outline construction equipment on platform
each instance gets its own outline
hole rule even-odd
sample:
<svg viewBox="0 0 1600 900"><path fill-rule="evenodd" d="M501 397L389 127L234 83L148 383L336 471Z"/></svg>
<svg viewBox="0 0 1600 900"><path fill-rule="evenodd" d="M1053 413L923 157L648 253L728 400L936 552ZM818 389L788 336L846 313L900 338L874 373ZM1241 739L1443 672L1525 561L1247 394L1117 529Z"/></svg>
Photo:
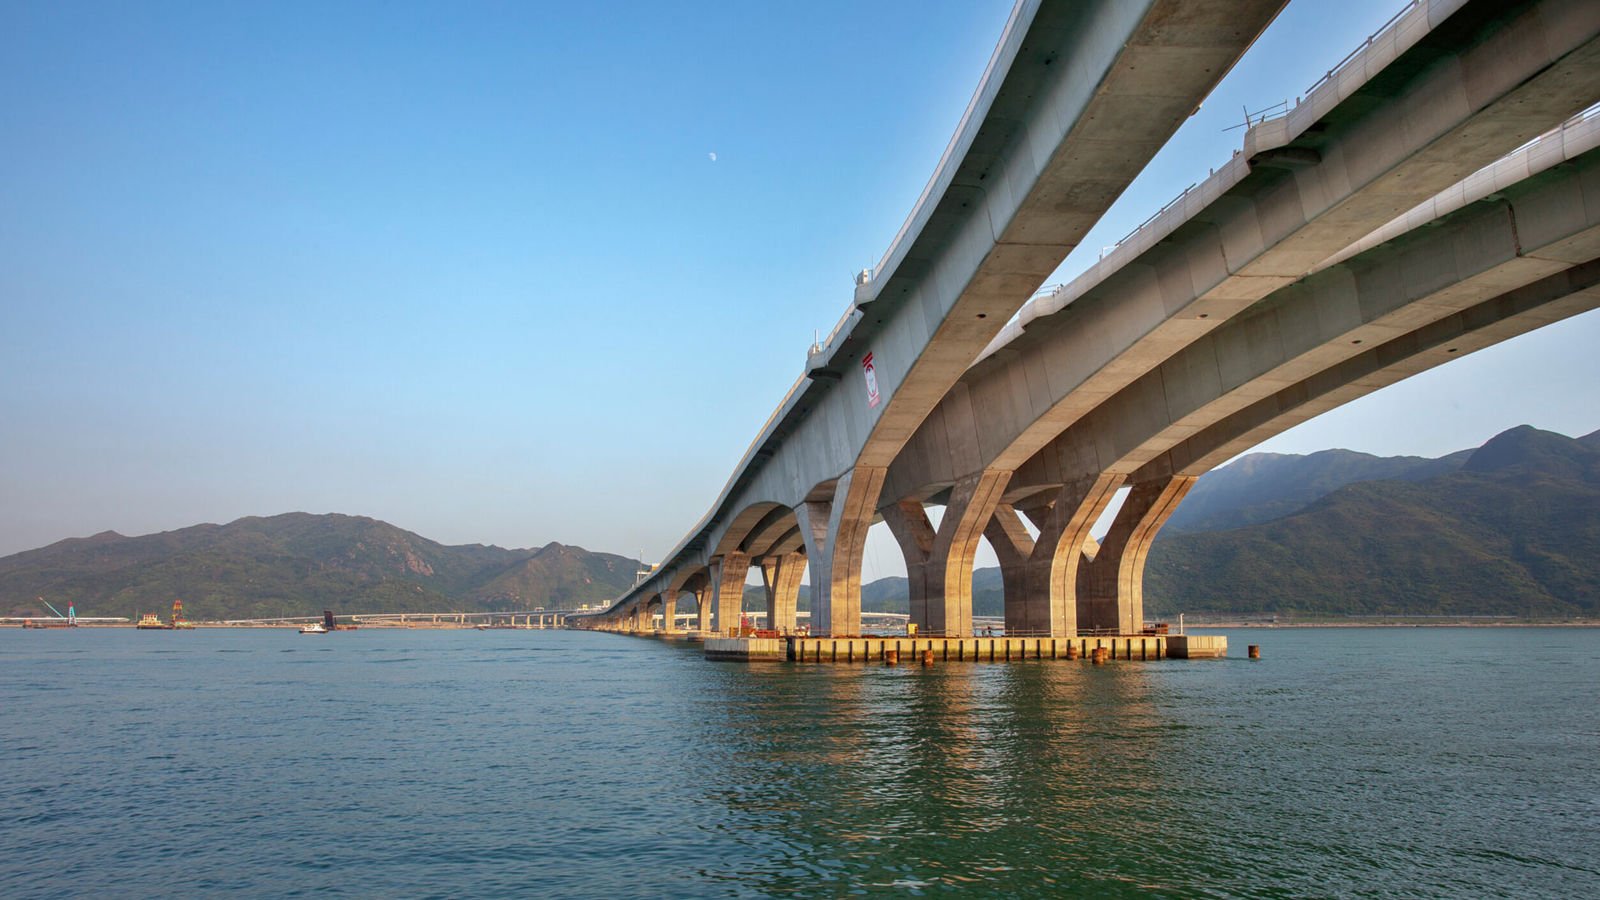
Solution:
<svg viewBox="0 0 1600 900"><path fill-rule="evenodd" d="M74 605L69 602L68 614L64 616L52 605L41 597L36 599L55 615L55 619L43 619L37 620L29 618L22 620L22 627L26 629L69 628L77 627L77 623Z"/></svg>
<svg viewBox="0 0 1600 900"><path fill-rule="evenodd" d="M155 613L142 613L135 626L137 630L193 630L196 625L184 616L182 599L174 599L170 620L163 622Z"/></svg>

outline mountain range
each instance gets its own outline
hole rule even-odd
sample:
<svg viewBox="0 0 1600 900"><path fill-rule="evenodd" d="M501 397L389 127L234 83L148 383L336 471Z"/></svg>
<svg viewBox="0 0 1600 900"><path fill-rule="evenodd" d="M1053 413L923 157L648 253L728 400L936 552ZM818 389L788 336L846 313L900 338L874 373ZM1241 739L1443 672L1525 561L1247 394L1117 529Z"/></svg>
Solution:
<svg viewBox="0 0 1600 900"><path fill-rule="evenodd" d="M1236 465L1262 473L1254 501L1238 502L1243 492L1214 489L1184 530L1165 532L1151 549L1145 591L1147 607L1160 611L1274 612L1321 615L1378 614L1568 617L1600 615L1600 432L1576 439L1524 426L1502 433L1475 450L1432 460L1354 458L1243 459L1202 478L1190 495L1199 494L1209 478L1226 485ZM1275 518L1279 498L1315 484L1344 483ZM1194 525L1211 521L1251 523L1223 530L1197 530Z"/></svg>
<svg viewBox="0 0 1600 900"><path fill-rule="evenodd" d="M1380 457L1339 449L1305 455L1249 454L1202 477L1158 538L1150 554L1145 593L1148 616L1170 616L1180 611L1231 614L1600 616L1600 431L1577 439L1521 425L1478 447L1437 458ZM609 602L632 584L639 561L555 543L533 550L477 545L445 546L376 519L355 516L291 513L136 537L107 532L0 558L0 616L44 613L34 598L73 599L83 614L118 615L165 611L177 597L197 620L305 615L326 608L365 612L514 610ZM864 609L905 612L906 578L889 577L862 585ZM974 607L979 616L1004 612L1000 570L984 567L974 572ZM747 588L747 608L759 608L761 589ZM808 608L808 590L802 586L801 609Z"/></svg>
<svg viewBox="0 0 1600 900"><path fill-rule="evenodd" d="M208 524L133 538L110 532L69 540L0 559L0 608L4 615L30 615L45 612L35 598L72 598L84 615L132 615L142 612L164 612L180 597L191 619L259 618L313 614L325 607L348 611L386 612L527 610L609 602L633 583L638 561L552 542L538 549L509 549L480 545L445 546L374 518L291 513L269 517L248 517L223 525Z"/></svg>

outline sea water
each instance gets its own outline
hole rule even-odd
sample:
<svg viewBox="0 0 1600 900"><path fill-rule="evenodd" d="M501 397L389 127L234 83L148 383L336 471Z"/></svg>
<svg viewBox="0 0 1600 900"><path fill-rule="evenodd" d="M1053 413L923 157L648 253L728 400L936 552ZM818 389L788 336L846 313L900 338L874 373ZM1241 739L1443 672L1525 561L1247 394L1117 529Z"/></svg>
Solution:
<svg viewBox="0 0 1600 900"><path fill-rule="evenodd" d="M1600 896L1600 630L1525 628L1284 629L1228 632L1234 658L1219 661L942 663L934 667L707 663L696 646L591 632L365 630L312 637L283 630L0 630L0 897L271 895L450 897L920 896ZM1262 660L1244 660L1245 643L1262 644Z"/></svg>

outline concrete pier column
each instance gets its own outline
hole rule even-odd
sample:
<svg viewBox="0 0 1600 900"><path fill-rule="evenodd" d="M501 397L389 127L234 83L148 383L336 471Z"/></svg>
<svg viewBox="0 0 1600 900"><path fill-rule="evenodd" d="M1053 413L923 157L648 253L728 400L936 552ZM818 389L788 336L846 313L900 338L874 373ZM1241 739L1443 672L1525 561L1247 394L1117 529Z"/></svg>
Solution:
<svg viewBox="0 0 1600 900"><path fill-rule="evenodd" d="M797 607L799 586L806 567L806 558L803 553L795 552L773 557L763 558L760 563L767 604L767 627L785 634L793 633L797 623Z"/></svg>
<svg viewBox="0 0 1600 900"><path fill-rule="evenodd" d="M663 631L667 633L676 633L676 606L677 600L676 593L664 593L662 597Z"/></svg>
<svg viewBox="0 0 1600 900"><path fill-rule="evenodd" d="M938 528L934 530L920 501L903 502L884 508L884 518L899 543L905 557L910 597L910 620L925 634L964 637L972 635L972 571L975 555L986 524L991 520L1011 473L987 470L955 483Z"/></svg>
<svg viewBox="0 0 1600 900"><path fill-rule="evenodd" d="M697 602L697 630L703 634L710 633L712 629L712 622L711 607L712 591L709 583L703 583L693 591Z"/></svg>
<svg viewBox="0 0 1600 900"><path fill-rule="evenodd" d="M810 576L812 633L820 635L859 634L861 629L860 582L866 540L886 474L886 467L857 466L831 484L820 485L795 511L807 552Z"/></svg>
<svg viewBox="0 0 1600 900"><path fill-rule="evenodd" d="M1002 575L1005 628L1007 634L1022 634L1028 631L1026 614L1027 608L1023 601L1028 589L1027 566L1036 542L1027 531L1017 510L1008 504L997 505L984 532L999 560Z"/></svg>
<svg viewBox="0 0 1600 900"><path fill-rule="evenodd" d="M1005 610L1007 634L1075 637L1079 628L1077 604L1078 570L1083 561L1083 549L1090 540L1090 528L1110 503L1126 476L1118 474L1104 474L1071 481L1057 490L1049 504L1023 510L1039 531L1038 538L1030 542L1014 511L998 510L987 531L1002 563L1002 576L1005 580ZM1025 561L1020 560L1023 550L1028 554ZM1007 561L1012 574L1006 578Z"/></svg>
<svg viewBox="0 0 1600 900"><path fill-rule="evenodd" d="M1138 634L1144 623L1142 580L1149 549L1160 529L1171 516L1197 480L1196 476L1169 476L1134 484L1092 560L1081 567L1078 576L1080 624L1084 628L1114 629L1121 634Z"/></svg>
<svg viewBox="0 0 1600 900"><path fill-rule="evenodd" d="M730 552L712 561L710 578L714 596L712 605L716 611L716 628L719 633L726 634L729 628L738 628L742 614L742 599L745 582L751 562L750 556L741 552Z"/></svg>

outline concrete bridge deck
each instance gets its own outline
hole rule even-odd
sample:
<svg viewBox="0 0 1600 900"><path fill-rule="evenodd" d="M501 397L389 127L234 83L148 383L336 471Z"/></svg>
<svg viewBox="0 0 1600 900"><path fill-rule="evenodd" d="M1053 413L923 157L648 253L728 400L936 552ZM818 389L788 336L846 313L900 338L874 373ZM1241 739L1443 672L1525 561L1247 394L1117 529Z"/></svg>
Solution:
<svg viewBox="0 0 1600 900"><path fill-rule="evenodd" d="M832 334L809 356L805 373L763 427L708 514L667 557L658 573L618 602L611 613L631 614L639 603L674 604L680 592L703 594L723 621L734 613L751 562L766 558L775 584L798 585L800 568L810 567L818 630L853 630L859 617L860 566L886 467L919 423L999 329L1058 264L1277 13L1284 0L1022 0L1016 6L985 75L932 180L878 266L860 278L850 307ZM748 543L752 531L781 509L782 527L760 527L760 550Z"/></svg>
<svg viewBox="0 0 1600 900"><path fill-rule="evenodd" d="M917 619L933 630L964 630L971 560L981 536L990 539L1007 573L1008 627L1071 633L1078 625L1132 629L1141 623L1138 576L1150 542L1193 478L1138 481L1113 542L1084 563L1089 529L1138 470L1216 418L1391 336L1403 316L1443 318L1496 283L1490 296L1588 258L1584 244L1511 246L1489 272L1454 232L1391 254L1376 245L1330 268L1320 265L1600 98L1600 6L1585 2L1506 3L1465 1L1416 4L1284 117L1251 128L1240 153L1078 280L1030 303L929 415L888 470L880 510L905 550ZM937 529L929 524L922 505L942 501L947 509ZM1029 516L1039 536L1025 532L1018 513ZM1387 245L1421 232L1390 232ZM1454 284L1454 302L1437 295Z"/></svg>
<svg viewBox="0 0 1600 900"><path fill-rule="evenodd" d="M855 306L769 421L712 512L651 578L583 626L643 631L658 609L671 624L679 595L694 594L700 631L736 620L748 565L758 564L768 594L768 622L792 628L801 573L811 570L817 632L859 632L860 555L866 527L881 516L906 554L914 622L930 633L971 633L971 558L984 537L1002 558L1008 631L1072 638L1080 629L1136 632L1142 624L1142 571L1152 540L1200 473L1286 426L1413 373L1598 304L1600 168L1590 116L1530 145L1528 140L1600 100L1600 5L1586 0L1419 0L1345 61L1284 116L1249 129L1241 152L1070 285L1033 301L952 376L949 367L1026 279L1034 256L1010 243L1050 220L1041 208L1090 157L1107 123L1081 120L1099 99L1077 107L1081 119L1060 123L1054 155L1007 209L1004 226L978 237L953 206L992 169L970 128L999 128L1007 89L1042 76L1018 63L1048 40L1062 47L1095 30L1083 18L1037 18L1044 10L1020 3L967 119L886 262L859 286ZM917 362L878 373L887 413L839 386L867 354L866 336L879 353ZM1119 19L1135 50L1109 68L1114 96L1121 66L1162 43L1176 6L1148 5L1138 23ZM1215 19L1201 31L1213 63L1256 22L1226 32ZM1103 542L1090 541L1089 529L1123 486L1131 489ZM952 292L935 290L952 266L971 277ZM1140 153L1162 126L1153 119L1138 120ZM909 331L902 317L913 307L925 320ZM1183 8L1203 19L1217 11L1202 4ZM1175 75L1188 63L1157 53ZM937 528L923 508L946 506ZM1071 206L1071 220L1094 203Z"/></svg>

